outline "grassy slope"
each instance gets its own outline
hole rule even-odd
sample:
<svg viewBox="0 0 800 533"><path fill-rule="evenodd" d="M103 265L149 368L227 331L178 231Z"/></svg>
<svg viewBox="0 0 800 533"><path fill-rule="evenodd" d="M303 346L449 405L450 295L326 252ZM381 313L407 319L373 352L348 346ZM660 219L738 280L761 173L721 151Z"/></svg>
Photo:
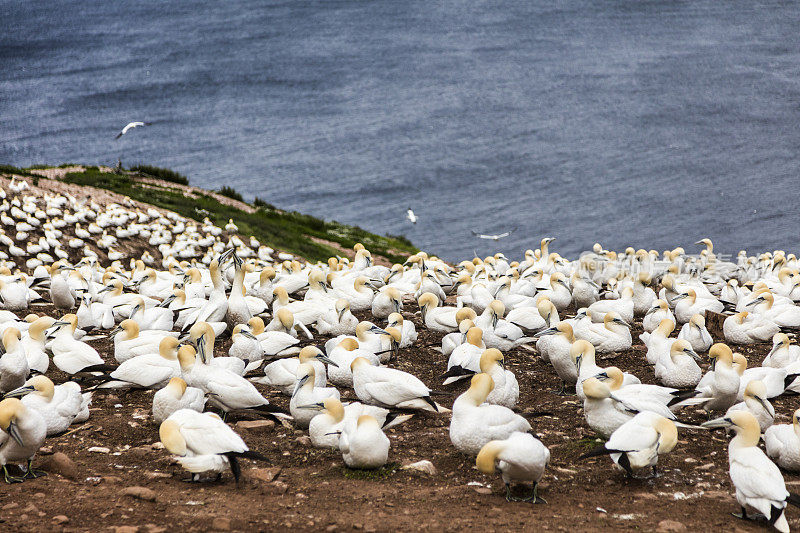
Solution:
<svg viewBox="0 0 800 533"><path fill-rule="evenodd" d="M232 218L243 237L253 235L260 241L275 248L299 255L311 261L323 260L339 252L332 247L312 241L309 237L315 237L336 243L346 248L352 248L356 242L361 242L375 254L383 256L394 262L402 262L406 255L418 250L404 237L386 237L375 235L357 227L347 226L334 221L329 222L295 212L283 212L270 207L261 207L254 213L248 213L236 208L222 204L212 197L204 195L193 198L186 197L180 190L171 188L166 182L163 187L146 186L136 181L135 176L102 172L89 167L86 171L66 174L64 181L69 183L98 187L126 195L133 199L177 212L183 216L200 221L206 216L221 228Z"/></svg>

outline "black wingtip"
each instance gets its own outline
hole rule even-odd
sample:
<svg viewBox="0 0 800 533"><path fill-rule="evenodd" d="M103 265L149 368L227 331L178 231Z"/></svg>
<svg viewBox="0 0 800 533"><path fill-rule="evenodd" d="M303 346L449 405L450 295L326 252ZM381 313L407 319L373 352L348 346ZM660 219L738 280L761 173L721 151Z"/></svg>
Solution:
<svg viewBox="0 0 800 533"><path fill-rule="evenodd" d="M786 502L796 507L800 507L800 496L796 494L793 493L789 493L789 497L788 495Z"/></svg>
<svg viewBox="0 0 800 533"><path fill-rule="evenodd" d="M588 458L595 457L612 454L613 453L621 453L616 450L606 448L605 445L603 445L581 455L578 459L581 460Z"/></svg>

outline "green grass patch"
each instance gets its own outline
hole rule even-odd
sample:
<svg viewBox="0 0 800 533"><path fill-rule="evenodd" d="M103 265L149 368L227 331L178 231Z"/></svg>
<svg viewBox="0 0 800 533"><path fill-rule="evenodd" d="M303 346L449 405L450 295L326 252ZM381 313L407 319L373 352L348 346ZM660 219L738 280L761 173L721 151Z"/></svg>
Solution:
<svg viewBox="0 0 800 533"><path fill-rule="evenodd" d="M361 242L375 254L383 255L394 262L403 262L407 255L418 251L406 238L386 237L370 233L360 228L322 220L318 218L300 213L279 211L268 204L261 206L253 213L248 213L237 208L220 203L216 198L203 194L194 198L186 196L179 191L138 182L131 175L108 173L88 169L83 172L68 173L63 180L69 183L92 186L109 190L128 196L132 199L174 211L185 217L201 221L207 211L210 221L223 228L230 218L238 226L240 236L247 237L251 235L269 246L301 256L311 261L323 261L339 252L333 247L312 241L311 236L335 243L346 248L352 248L356 242Z"/></svg>
<svg viewBox="0 0 800 533"><path fill-rule="evenodd" d="M351 469L346 467L341 467L342 473L345 478L350 479L375 481L387 479L397 472L400 468L400 463L388 463L381 468L370 470Z"/></svg>
<svg viewBox="0 0 800 533"><path fill-rule="evenodd" d="M135 172L166 181L186 185L190 184L188 178L184 175L170 169L147 165L140 164L131 167L130 170Z"/></svg>
<svg viewBox="0 0 800 533"><path fill-rule="evenodd" d="M12 174L24 176L28 176L32 175L28 170L9 165L0 165L0 174Z"/></svg>

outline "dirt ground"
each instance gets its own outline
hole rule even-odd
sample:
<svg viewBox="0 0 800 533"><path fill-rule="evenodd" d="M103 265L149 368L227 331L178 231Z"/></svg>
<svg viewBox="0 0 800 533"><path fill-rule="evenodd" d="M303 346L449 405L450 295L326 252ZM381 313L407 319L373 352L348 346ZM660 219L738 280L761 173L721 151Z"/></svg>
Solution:
<svg viewBox="0 0 800 533"><path fill-rule="evenodd" d="M17 485L0 484L0 531L84 531L119 528L120 533L184 530L362 530L366 531L415 530L455 531L467 528L576 531L617 530L673 531L714 529L760 531L766 526L738 520L729 514L737 510L727 472L727 437L719 432L681 430L679 444L673 452L660 460L661 477L649 480L626 480L607 457L578 461L579 455L599 444L583 420L581 404L573 397L559 397L552 392L560 384L552 369L531 352L522 347L506 354L507 367L515 372L521 385L520 410L552 412L532 420L536 435L550 448L552 458L538 493L549 502L545 505L506 502L500 475L485 475L475 470L474 459L455 451L448 438L449 415L421 414L389 432L391 466L377 474L354 473L345 469L338 451L313 449L303 432L272 424L253 429L236 428L250 447L269 457L269 465L243 460L244 476L238 486L228 473L218 482L192 485L181 480L187 476L159 445L157 428L149 416L153 391L95 393L90 420L65 434L48 439L35 465L46 464L59 451L74 461L78 473L71 479L56 474ZM451 391L453 396L438 398L446 406L467 387L466 382L444 389L437 378L446 369L446 358L428 346L441 338L421 328L418 316L405 312L416 324L421 337L414 348L401 351L396 367L412 372L434 389ZM635 372L645 382L656 382L638 341L632 349L597 361ZM787 423L800 402L795 396L774 399L779 423ZM434 475L396 468L425 458L438 470ZM758 364L770 348L766 344L742 349L752 364ZM114 359L109 339L91 342L108 362ZM701 423L705 416L691 408L680 413L681 420ZM122 493L131 486L152 489L142 500ZM790 491L800 491L800 476L784 473ZM258 386L275 403L288 409L288 399ZM787 513L791 526L800 526L800 511L791 508ZM217 351L227 351L230 339L219 339ZM49 371L58 383L67 376ZM344 391L343 397L353 397L352 391ZM39 313L52 312L46 306Z"/></svg>

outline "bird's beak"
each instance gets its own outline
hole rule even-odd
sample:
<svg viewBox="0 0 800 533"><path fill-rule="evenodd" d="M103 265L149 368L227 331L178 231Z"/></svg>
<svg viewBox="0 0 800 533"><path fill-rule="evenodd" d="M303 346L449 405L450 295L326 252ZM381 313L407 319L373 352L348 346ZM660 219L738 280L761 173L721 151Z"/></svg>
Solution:
<svg viewBox="0 0 800 533"><path fill-rule="evenodd" d="M679 294L672 299L673 302L686 298L689 296L688 293L682 293L680 294Z"/></svg>
<svg viewBox="0 0 800 533"><path fill-rule="evenodd" d="M112 337L123 329L122 327L118 325L109 332L108 336L109 338Z"/></svg>
<svg viewBox="0 0 800 533"><path fill-rule="evenodd" d="M112 286L108 285L99 290L97 294L101 294L105 292L113 290L115 288Z"/></svg>
<svg viewBox="0 0 800 533"><path fill-rule="evenodd" d="M692 358L698 362L702 362L701 358L694 350L690 348L686 348L685 350L684 348L684 352L691 356Z"/></svg>
<svg viewBox="0 0 800 533"><path fill-rule="evenodd" d="M306 375L299 379L297 382L292 394L292 397L296 395L296 394L309 379L309 375L307 373Z"/></svg>
<svg viewBox="0 0 800 533"><path fill-rule="evenodd" d="M159 307L165 308L167 307L176 299L176 295L170 295L160 303L156 306Z"/></svg>
<svg viewBox="0 0 800 533"><path fill-rule="evenodd" d="M6 393L3 397L4 399L7 398L22 397L35 390L34 386L22 386Z"/></svg>
<svg viewBox="0 0 800 533"><path fill-rule="evenodd" d="M338 313L338 319L340 323L347 308L342 308Z"/></svg>
<svg viewBox="0 0 800 533"><path fill-rule="evenodd" d="M754 397L764 408L764 409L774 417L774 409L773 407L766 399L759 396Z"/></svg>
<svg viewBox="0 0 800 533"><path fill-rule="evenodd" d="M605 380L609 378L608 374L605 372L601 372L593 376L594 377L601 380Z"/></svg>
<svg viewBox="0 0 800 533"><path fill-rule="evenodd" d="M533 335L536 338L549 335L557 334L560 331L555 327L551 327L546 329L545 329L538 332Z"/></svg>
<svg viewBox="0 0 800 533"><path fill-rule="evenodd" d="M298 408L303 409L320 410L324 410L324 405L321 401L316 403L308 404L300 406L298 406Z"/></svg>
<svg viewBox="0 0 800 533"><path fill-rule="evenodd" d="M648 316L653 313L660 309L660 307L656 306L654 307L650 307L652 308L648 309L645 315L646 316Z"/></svg>
<svg viewBox="0 0 800 533"><path fill-rule="evenodd" d="M316 358L321 362L331 365L335 367L339 368L339 365L324 354L320 353Z"/></svg>
<svg viewBox="0 0 800 533"><path fill-rule="evenodd" d="M140 304L136 304L131 310L129 318L132 318L138 311L142 307Z"/></svg>
<svg viewBox="0 0 800 533"><path fill-rule="evenodd" d="M15 423L12 420L9 424L7 431L14 441L21 447L25 446L21 435Z"/></svg>
<svg viewBox="0 0 800 533"><path fill-rule="evenodd" d="M240 331L240 335L241 334L247 338L254 340L258 340L256 336L254 336L251 332L247 331Z"/></svg>
<svg viewBox="0 0 800 533"><path fill-rule="evenodd" d="M706 428L727 428L733 426L732 422L729 418L723 417L719 417L721 418L714 419L703 423L699 426Z"/></svg>
<svg viewBox="0 0 800 533"><path fill-rule="evenodd" d="M630 324L619 318L617 318L613 321L629 328L631 327Z"/></svg>
<svg viewBox="0 0 800 533"><path fill-rule="evenodd" d="M370 331L374 333L379 334L389 335L390 334L383 329L377 326L372 326L370 329Z"/></svg>

